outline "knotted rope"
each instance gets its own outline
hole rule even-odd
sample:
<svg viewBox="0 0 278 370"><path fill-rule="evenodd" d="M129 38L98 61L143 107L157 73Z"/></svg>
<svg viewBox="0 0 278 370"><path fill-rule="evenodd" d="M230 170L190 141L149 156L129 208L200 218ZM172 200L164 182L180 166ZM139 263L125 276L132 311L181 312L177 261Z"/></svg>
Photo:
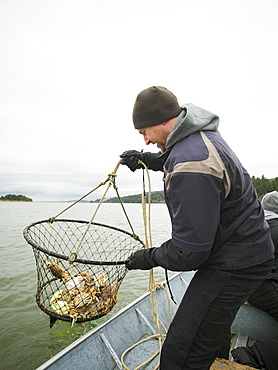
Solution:
<svg viewBox="0 0 278 370"><path fill-rule="evenodd" d="M103 202L110 187L113 186L122 208L127 220L132 232L134 239L138 239L138 237L135 233L130 220L125 209L121 198L119 194L115 179L116 179L118 169L123 158L118 161L118 162L113 172L109 174L105 181L102 182L89 192L67 207L54 217L49 219L49 226L58 217L73 206L79 202L92 193L100 187L107 184L107 186L94 212L89 222L85 231L80 239L75 251L72 252L68 260L69 264L73 264L76 259L78 255L78 252L87 233L100 207Z"/></svg>
<svg viewBox="0 0 278 370"><path fill-rule="evenodd" d="M164 286L160 284L156 284L155 282L153 269L149 269L149 275L148 290L150 293L150 303L153 320L158 334L151 335L139 341L124 351L121 357L121 363L124 369L131 370L124 362L124 358L127 353L137 346L151 339L158 339L158 351L151 356L143 363L137 366L134 370L138 370L152 361L156 357L160 354L163 342L165 339L166 335L161 332L161 326L166 334L169 327L171 321L170 302L170 297L168 292ZM147 175L148 181L148 192L149 196L147 205L146 201L145 186L143 186L142 197L142 206L144 226L145 236L145 242L146 248L152 248L151 220L150 213L151 215L151 184L149 172L144 162L139 160L138 163L142 164ZM168 309L168 326L167 329L159 318L159 312L156 293L156 289L163 289L166 293L167 297ZM158 363L153 370L159 369L159 360Z"/></svg>

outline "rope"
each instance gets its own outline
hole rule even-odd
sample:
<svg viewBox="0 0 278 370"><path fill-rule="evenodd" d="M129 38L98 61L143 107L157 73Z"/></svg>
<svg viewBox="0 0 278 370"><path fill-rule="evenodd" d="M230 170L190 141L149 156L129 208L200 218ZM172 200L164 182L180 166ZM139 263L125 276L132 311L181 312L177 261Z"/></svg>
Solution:
<svg viewBox="0 0 278 370"><path fill-rule="evenodd" d="M74 263L78 255L78 252L87 233L100 207L104 200L109 189L112 185L116 193L122 208L132 232L134 239L137 240L140 238L135 233L130 220L125 209L121 198L119 194L115 179L116 179L118 169L123 158L121 158L118 162L113 172L109 174L105 181L102 182L97 186L79 199L67 207L54 217L49 219L49 227L54 220L66 211L79 202L92 193L100 187L104 185L108 182L107 187L98 204L88 224L86 229L78 243L76 248L70 255L68 261L71 265Z"/></svg>
<svg viewBox="0 0 278 370"><path fill-rule="evenodd" d="M150 302L152 315L155 326L156 326L157 334L149 336L139 341L124 351L121 357L121 364L125 370L131 370L124 362L124 358L127 353L137 346L151 339L157 339L159 348L158 351L151 356L143 363L137 366L134 370L138 370L152 361L156 357L160 354L162 346L163 341L165 340L166 334L163 334L161 330L161 326L167 333L167 329L164 325L159 318L158 311L158 306L156 292L157 289L163 289L166 293L167 297L168 309L168 329L171 321L170 300L169 293L163 285L155 283L153 268L149 272L149 280L148 289L150 293ZM152 246L151 224L150 219L151 196L151 192L150 177L148 169L145 164L139 160L138 163L142 164L144 168L143 171L143 181L142 202L143 218L144 224L145 238L145 242L146 248L151 248ZM149 195L148 204L148 208L146 205L145 182L144 175L144 171L145 169L147 174L148 180L148 191ZM158 363L153 370L157 370L159 367L159 360Z"/></svg>
<svg viewBox="0 0 278 370"><path fill-rule="evenodd" d="M158 311L158 306L156 294L156 289L162 289L166 292L168 305L168 328L171 320L170 305L170 298L168 292L164 286L155 283L153 268L149 272L149 285L148 289L150 293L150 302L153 320L157 330L157 334L149 336L136 343L126 350L124 352L121 357L121 363L125 370L130 370L124 362L124 357L127 353L138 345L150 339L158 339L159 350L143 363L135 368L134 370L138 370L147 364L151 362L154 358L160 354L163 342L166 336L167 335L162 333L161 326L166 333L167 330L159 318ZM101 205L102 204L109 189L113 185L122 208L133 234L133 236L136 240L140 238L135 233L125 209L117 188L115 180L117 171L121 162L124 159L120 159L112 173L108 174L107 179L69 206L67 207L54 217L50 218L48 222L50 227L56 218L99 188L107 183L107 187L92 217L75 250L70 254L69 261L70 264L74 263L78 255L78 252L87 233ZM146 248L152 248L152 241L150 217L151 195L151 189L149 172L145 164L140 160L137 162L143 165L143 171L146 170L148 181L148 193L149 191L148 208L146 204L145 183L144 184L142 196L142 203L144 226L145 234ZM157 365L154 369L155 370L159 368L159 361Z"/></svg>

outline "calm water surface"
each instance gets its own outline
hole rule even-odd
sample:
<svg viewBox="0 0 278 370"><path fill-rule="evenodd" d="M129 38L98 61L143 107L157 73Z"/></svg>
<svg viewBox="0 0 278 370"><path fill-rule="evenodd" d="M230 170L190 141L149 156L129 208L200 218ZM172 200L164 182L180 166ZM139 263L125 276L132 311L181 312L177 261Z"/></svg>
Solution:
<svg viewBox="0 0 278 370"><path fill-rule="evenodd" d="M0 202L0 261L1 265L0 274L0 325L1 329L0 346L0 369L35 369L58 352L87 332L114 315L119 310L139 296L148 290L148 271L129 271L119 289L119 301L110 313L103 318L91 322L76 324L72 327L70 323L58 320L50 330L49 325L49 316L39 309L35 301L36 285L36 267L32 249L25 241L22 234L25 227L34 222L55 216L67 207L69 203L45 203L41 202L23 203L12 203ZM151 209L151 221L153 246L157 246L170 237L170 223L168 213L165 204L152 204ZM118 227L128 231L131 231L120 205L116 204L102 204L94 221ZM81 203L74 206L59 218L90 220L97 204ZM144 241L144 231L142 213L142 206L138 204L126 204L124 205L136 233ZM155 267L155 278L157 282L162 282L165 278L163 269Z"/></svg>

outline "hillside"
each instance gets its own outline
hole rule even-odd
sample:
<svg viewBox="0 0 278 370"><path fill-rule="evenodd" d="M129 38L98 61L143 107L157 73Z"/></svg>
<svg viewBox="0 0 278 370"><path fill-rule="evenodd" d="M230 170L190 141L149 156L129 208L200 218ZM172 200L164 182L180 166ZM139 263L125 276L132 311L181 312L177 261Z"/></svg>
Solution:
<svg viewBox="0 0 278 370"><path fill-rule="evenodd" d="M142 194L135 194L137 195L133 195L125 196L121 197L123 203L141 203L142 201ZM152 203L164 203L164 200L163 191L154 191L156 192L151 192L151 199ZM105 202L106 203L119 203L119 201L118 197L111 197L113 198L106 199ZM99 199L95 200L90 203L97 203L101 200ZM146 194L147 201L148 203L148 194Z"/></svg>
<svg viewBox="0 0 278 370"><path fill-rule="evenodd" d="M258 178L252 177L252 182L257 192L259 199L261 199L263 195L269 192L274 191L278 191L278 177L271 179L265 178L263 174L262 177ZM142 199L142 194L135 194L137 195L132 195L121 197L122 201L125 203L141 203ZM156 191L151 193L151 197L152 203L164 203L164 198L163 191ZM113 197L105 200L106 203L118 203L119 201L117 197ZM92 203L98 203L101 199L96 199L98 200L92 201ZM148 200L148 193L147 195L147 202Z"/></svg>

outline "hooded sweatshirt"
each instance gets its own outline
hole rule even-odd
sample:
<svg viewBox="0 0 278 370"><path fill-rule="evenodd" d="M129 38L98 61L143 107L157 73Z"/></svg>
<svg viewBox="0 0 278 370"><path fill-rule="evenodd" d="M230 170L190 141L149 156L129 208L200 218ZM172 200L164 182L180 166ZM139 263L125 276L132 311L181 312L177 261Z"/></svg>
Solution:
<svg viewBox="0 0 278 370"><path fill-rule="evenodd" d="M192 104L186 104L182 106L182 111L179 116L171 133L168 137L166 145L166 149L170 149L175 143L192 134L195 132L200 131L209 130L214 131L218 129L219 123L219 117L214 114L207 111Z"/></svg>
<svg viewBox="0 0 278 370"><path fill-rule="evenodd" d="M217 130L219 123L218 116L192 104L186 104L176 122L172 132L168 137L166 147L168 156L164 164L164 188L165 200L170 214L172 225L172 238L157 248L153 248L149 253L155 264L173 270L194 270L205 266L231 270L249 267L265 262L273 257L274 250L267 224L264 219L264 214L249 175L240 163L238 159Z"/></svg>

